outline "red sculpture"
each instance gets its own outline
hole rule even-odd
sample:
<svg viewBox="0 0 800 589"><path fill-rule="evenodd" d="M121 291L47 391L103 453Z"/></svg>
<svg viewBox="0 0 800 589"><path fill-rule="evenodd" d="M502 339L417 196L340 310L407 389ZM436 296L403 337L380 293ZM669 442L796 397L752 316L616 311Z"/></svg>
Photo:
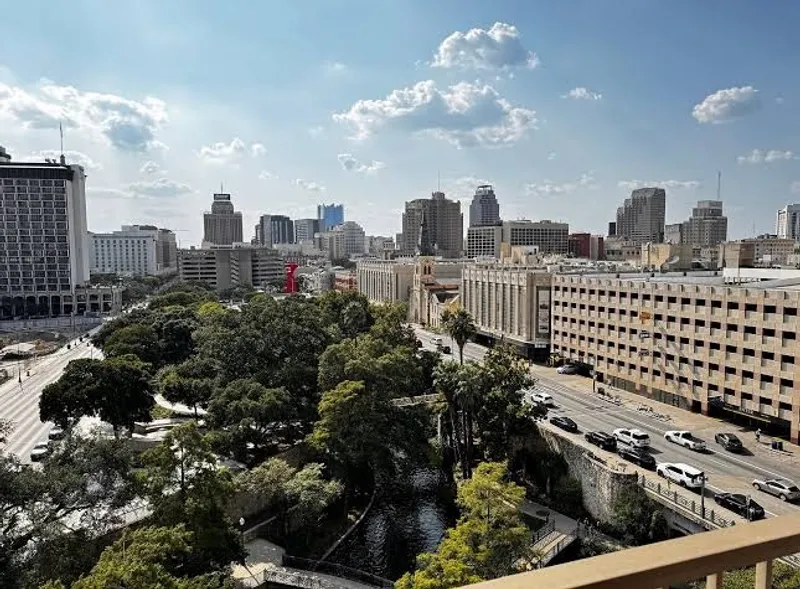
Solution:
<svg viewBox="0 0 800 589"><path fill-rule="evenodd" d="M285 265L286 275L286 280L284 290L285 293L297 293L297 282L295 276L296 271L299 265L295 263L288 263Z"/></svg>

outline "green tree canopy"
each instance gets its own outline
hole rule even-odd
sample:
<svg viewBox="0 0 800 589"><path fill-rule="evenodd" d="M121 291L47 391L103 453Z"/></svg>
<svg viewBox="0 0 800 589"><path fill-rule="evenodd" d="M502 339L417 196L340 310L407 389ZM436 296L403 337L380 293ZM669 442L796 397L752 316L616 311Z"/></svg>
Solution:
<svg viewBox="0 0 800 589"><path fill-rule="evenodd" d="M477 328L471 315L464 308L459 308L454 311L448 309L443 312L441 322L445 330L453 339L458 347L460 363L463 364L463 350L467 342L477 334Z"/></svg>
<svg viewBox="0 0 800 589"><path fill-rule="evenodd" d="M232 476L226 468L220 466L207 438L201 435L193 422L182 425L169 432L161 444L142 455L144 469L136 474L153 512L152 520L159 525L170 527L182 524L193 534L193 551L184 557L186 575L193 576L226 569L231 562L242 560L243 552L237 533L225 512L226 502L234 488Z"/></svg>
<svg viewBox="0 0 800 589"><path fill-rule="evenodd" d="M404 575L396 584L397 589L448 589L495 578L517 572L530 554L530 534L520 517L517 507L523 499L524 491L521 487L506 481L507 471L504 463L483 463L476 469L472 479L462 482L458 492L458 502L462 509L462 515L456 526L448 531L434 554L423 554L418 557L416 572Z"/></svg>
<svg viewBox="0 0 800 589"><path fill-rule="evenodd" d="M627 545L642 545L660 541L669 538L668 526L661 507L658 503L651 499L638 487L630 487L622 492L613 506L612 524L617 536Z"/></svg>
<svg viewBox="0 0 800 589"><path fill-rule="evenodd" d="M148 367L135 356L127 355L102 360L86 359L74 360L68 364L59 380L45 387L40 398L40 417L42 421L52 421L65 428L70 427L83 416L93 416L111 424L116 432L123 427L132 430L135 421L151 421L150 412L154 404L153 394Z"/></svg>
<svg viewBox="0 0 800 589"><path fill-rule="evenodd" d="M104 550L98 561L89 574L71 584L71 589L108 589L122 587L126 589L224 589L234 587L226 574L210 574L198 576L185 575L183 564L193 551L192 534L182 526L170 527L146 527L125 531L122 537ZM52 582L44 587L50 589L65 588L61 582Z"/></svg>
<svg viewBox="0 0 800 589"><path fill-rule="evenodd" d="M215 394L209 406L208 420L217 431L223 447L236 459L251 464L260 462L270 454L275 452L280 444L289 444L304 437L305 433L293 423L294 413L290 396L285 389L277 388L269 389L253 379L240 379L232 382Z"/></svg>
<svg viewBox="0 0 800 589"><path fill-rule="evenodd" d="M108 357L115 357L129 355L134 355L144 362L156 366L161 365L160 344L156 331L149 325L136 323L114 331L105 342L102 348L104 353Z"/></svg>

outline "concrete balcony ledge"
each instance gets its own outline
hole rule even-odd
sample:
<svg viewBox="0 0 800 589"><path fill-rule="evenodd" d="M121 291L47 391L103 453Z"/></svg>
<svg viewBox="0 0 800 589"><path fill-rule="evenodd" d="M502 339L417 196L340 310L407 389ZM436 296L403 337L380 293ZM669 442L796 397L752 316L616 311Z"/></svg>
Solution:
<svg viewBox="0 0 800 589"><path fill-rule="evenodd" d="M716 589L721 586L721 578L724 572L749 566L756 565L755 589L768 589L771 585L772 560L796 553L800 545L800 513L749 523L586 559L549 568L510 576L469 586L476 589L653 589L666 588L671 584L707 578L707 586Z"/></svg>

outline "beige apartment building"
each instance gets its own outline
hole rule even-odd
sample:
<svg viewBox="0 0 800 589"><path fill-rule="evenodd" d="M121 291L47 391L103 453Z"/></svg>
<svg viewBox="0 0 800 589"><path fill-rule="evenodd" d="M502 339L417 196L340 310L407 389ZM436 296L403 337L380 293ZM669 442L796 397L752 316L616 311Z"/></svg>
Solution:
<svg viewBox="0 0 800 589"><path fill-rule="evenodd" d="M705 413L710 410L742 415L784 431L797 443L800 436L800 393L794 384L800 382L800 351L797 340L800 290L784 281L763 281L757 285L725 286L721 276L636 275L610 276L554 276L552 290L552 348L566 358L582 361L594 366L599 381L667 403Z"/></svg>
<svg viewBox="0 0 800 589"><path fill-rule="evenodd" d="M465 266L462 273L460 301L462 306L473 316L481 339L492 341L504 340L515 345L521 355L531 358L546 358L550 350L551 275L539 265L523 263L511 263L507 260L496 262L479 262Z"/></svg>
<svg viewBox="0 0 800 589"><path fill-rule="evenodd" d="M370 302L404 302L408 301L414 278L414 260L410 258L395 260L369 259L361 259L356 262L356 275L358 291L366 296Z"/></svg>

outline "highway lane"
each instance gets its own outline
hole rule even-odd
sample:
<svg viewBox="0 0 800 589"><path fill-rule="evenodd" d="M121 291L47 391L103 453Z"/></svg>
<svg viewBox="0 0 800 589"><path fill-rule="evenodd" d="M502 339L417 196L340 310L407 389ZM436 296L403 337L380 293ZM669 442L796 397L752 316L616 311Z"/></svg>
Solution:
<svg viewBox="0 0 800 589"><path fill-rule="evenodd" d="M71 341L71 349L67 350L65 346L52 354L40 358L30 369L30 376L23 375L21 384L15 377L0 386L0 418L11 421L13 428L3 448L4 452L16 454L23 462L29 462L29 454L36 443L47 440L48 432L53 428L53 423L42 423L39 418L39 398L44 387L58 380L67 364L71 361L80 358L101 357L100 351L84 342L76 340Z"/></svg>
<svg viewBox="0 0 800 589"><path fill-rule="evenodd" d="M634 409L617 406L587 392L581 392L554 379L537 375L536 391L549 392L554 398L557 405L550 413L562 414L575 419L581 430L581 437L586 431L601 430L610 433L613 429L624 427L641 429L650 435L653 455L658 462L683 462L704 470L709 478L709 490L736 492L748 494L772 514L784 514L796 512L800 507L783 502L771 496L754 490L750 484L755 477L778 478L792 478L793 472L785 472L786 468L757 456L734 455L713 447L713 439L706 440L710 448L706 453L699 453L668 442L662 436L669 429L680 429L676 425L660 421ZM465 361L480 361L487 349L469 342L465 347L464 354ZM415 329L417 335L426 347L433 347L429 340L434 334L421 329ZM445 336L445 344L452 344L454 360L458 357L457 347Z"/></svg>

